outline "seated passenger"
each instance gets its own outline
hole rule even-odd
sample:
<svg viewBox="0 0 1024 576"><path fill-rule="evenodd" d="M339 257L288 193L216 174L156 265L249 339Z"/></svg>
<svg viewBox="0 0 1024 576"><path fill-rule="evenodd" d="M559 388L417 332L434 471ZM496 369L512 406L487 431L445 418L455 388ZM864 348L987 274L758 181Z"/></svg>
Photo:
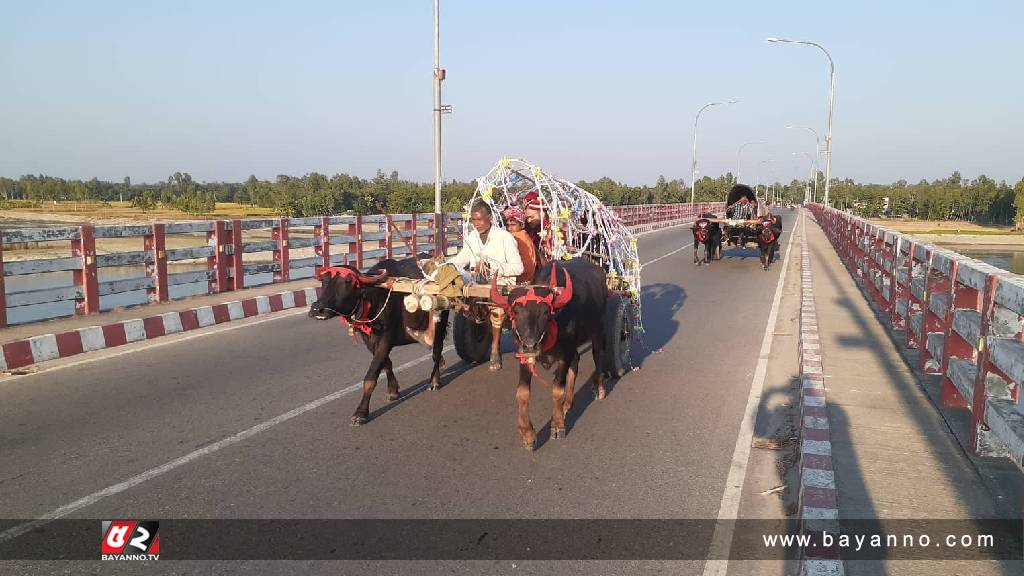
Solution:
<svg viewBox="0 0 1024 576"><path fill-rule="evenodd" d="M524 228L524 215L522 210L516 207L510 207L505 210L503 214L507 229L516 240L523 265L523 273L517 277L517 282L521 284L533 282L537 266L536 248L531 238Z"/></svg>
<svg viewBox="0 0 1024 576"><path fill-rule="evenodd" d="M477 201L471 209L470 216L473 229L466 235L461 249L450 261L461 269L470 269L481 280L488 280L489 274L496 273L498 284L516 284L516 277L523 273L524 269L517 242L512 234L500 228L492 226L493 218L491 207L485 202Z"/></svg>

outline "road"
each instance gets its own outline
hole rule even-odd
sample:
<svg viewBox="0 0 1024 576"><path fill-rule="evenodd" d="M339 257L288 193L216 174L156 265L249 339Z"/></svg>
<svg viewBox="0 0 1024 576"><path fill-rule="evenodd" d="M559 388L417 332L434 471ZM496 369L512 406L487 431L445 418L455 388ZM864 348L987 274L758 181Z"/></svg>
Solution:
<svg viewBox="0 0 1024 576"><path fill-rule="evenodd" d="M38 373L0 380L0 518L38 518L52 513L73 518L717 518L751 389L766 326L784 262L762 271L754 251L732 252L709 267L693 266L690 230L677 228L645 235L639 246L643 268L643 307L646 346L634 346L638 369L613 384L605 401L592 401L589 386L577 395L566 439L550 440L546 428L551 408L549 387L535 383L530 412L540 438L535 452L522 450L515 431L515 361L508 354L503 371L495 375L482 366L467 369L449 349L446 385L436 393L424 389L430 368L424 348L404 347L393 355L403 395L399 402L385 403L383 385L377 387L368 425L351 428L348 420L358 401L357 385L370 358L364 348L355 346L335 321L317 323L298 310L55 363ZM295 563L305 572L341 573L549 573L552 567L542 562L511 563L506 561L364 562ZM579 561L558 563L558 570L576 573L702 573L704 562L599 562L597 571ZM271 562L160 562L138 572L279 573L284 564ZM22 573L66 573L69 566L108 574L110 563L20 563L4 563ZM797 217L784 211L783 252ZM769 372L769 380L786 381L789 366ZM581 363L581 380L593 372L589 353ZM757 474L770 476L771 465L751 463ZM795 347L772 354L795 357Z"/></svg>

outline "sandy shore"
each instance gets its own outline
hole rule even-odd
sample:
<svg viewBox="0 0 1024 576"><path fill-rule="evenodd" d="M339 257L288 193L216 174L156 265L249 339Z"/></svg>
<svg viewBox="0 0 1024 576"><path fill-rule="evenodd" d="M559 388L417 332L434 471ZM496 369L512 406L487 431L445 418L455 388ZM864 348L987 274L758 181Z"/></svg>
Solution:
<svg viewBox="0 0 1024 576"><path fill-rule="evenodd" d="M995 235L943 234L939 235L933 234L911 234L915 237L925 242L946 246L997 246L1009 248L1020 248L1024 249L1024 236L1018 235Z"/></svg>

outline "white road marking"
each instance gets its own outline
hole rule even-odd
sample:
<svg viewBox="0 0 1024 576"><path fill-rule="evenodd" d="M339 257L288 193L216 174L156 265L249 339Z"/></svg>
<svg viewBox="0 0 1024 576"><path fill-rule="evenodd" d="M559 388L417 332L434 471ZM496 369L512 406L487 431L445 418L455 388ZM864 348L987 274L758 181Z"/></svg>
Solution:
<svg viewBox="0 0 1024 576"><path fill-rule="evenodd" d="M733 536L733 520L737 519L737 515L745 480L753 435L754 423L763 388L785 279L787 274L790 254L797 227L794 225L785 253L782 268L776 288L747 402L741 422L719 510L718 519L708 555L709 558L724 558L720 560L708 560L705 564L703 576L725 576L728 568L728 557Z"/></svg>
<svg viewBox="0 0 1024 576"><path fill-rule="evenodd" d="M682 246L670 252L656 258L645 263L641 264L641 269L649 265L671 256L683 250L684 249L693 245L692 241L691 243Z"/></svg>
<svg viewBox="0 0 1024 576"><path fill-rule="evenodd" d="M51 522L94 504L105 498L119 494L151 479L155 478L198 459L238 443L277 425L299 416L362 388L362 380L354 384L327 395L235 434L146 471L60 507L34 520L18 525L0 533L0 543L10 540ZM398 373L431 359L432 354L427 354L393 368L394 372ZM443 348L443 353L447 353L454 349L454 345Z"/></svg>

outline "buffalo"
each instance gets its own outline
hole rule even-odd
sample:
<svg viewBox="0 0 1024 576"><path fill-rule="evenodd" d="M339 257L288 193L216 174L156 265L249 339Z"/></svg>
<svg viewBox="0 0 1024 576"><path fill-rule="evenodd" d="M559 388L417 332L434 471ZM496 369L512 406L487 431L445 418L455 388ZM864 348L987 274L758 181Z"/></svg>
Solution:
<svg viewBox="0 0 1024 576"><path fill-rule="evenodd" d="M422 343L433 349L433 368L430 380L430 389L437 389L441 387L440 374L444 367L442 352L448 321L448 311L432 312L418 311L412 314L405 309L402 298L387 287L388 277L424 278L415 257L400 260L386 259L373 266L364 274L354 267L346 265L329 267L319 272L318 277L322 283L322 293L316 302L311 305L308 316L323 320L340 315L350 327L350 332L360 335L364 343L373 356L363 380L363 396L351 420L353 426L365 424L369 415L369 402L381 371L385 372L388 380L387 401L393 401L399 398L398 381L394 373L390 353L395 346Z"/></svg>
<svg viewBox="0 0 1024 576"><path fill-rule="evenodd" d="M723 234L719 223L710 221L716 216L710 213L705 213L695 222L692 228L693 235L694 263L698 265L705 263L709 264L716 259L720 259ZM701 244L705 249L703 260L698 257L698 249Z"/></svg>
<svg viewBox="0 0 1024 576"><path fill-rule="evenodd" d="M768 271L778 251L779 243L779 239L782 233L782 226L781 217L769 214L761 217L758 225L759 229L757 240L760 253L760 260L764 270Z"/></svg>
<svg viewBox="0 0 1024 576"><path fill-rule="evenodd" d="M517 358L521 361L516 395L518 406L517 430L523 446L530 450L535 449L536 433L528 413L531 383L537 361L554 372L552 387L553 408L551 424L551 439L563 438L566 434L565 418L572 405L580 356L577 348L586 343L591 343L596 370L594 377L594 394L599 400L605 397L604 371L605 335L605 319L608 296L605 271L600 267L583 259L575 259L563 262L550 262L538 270L536 279L549 278L546 285L515 286L506 296L499 291L494 277L491 288L491 300L506 310L517 342Z"/></svg>

